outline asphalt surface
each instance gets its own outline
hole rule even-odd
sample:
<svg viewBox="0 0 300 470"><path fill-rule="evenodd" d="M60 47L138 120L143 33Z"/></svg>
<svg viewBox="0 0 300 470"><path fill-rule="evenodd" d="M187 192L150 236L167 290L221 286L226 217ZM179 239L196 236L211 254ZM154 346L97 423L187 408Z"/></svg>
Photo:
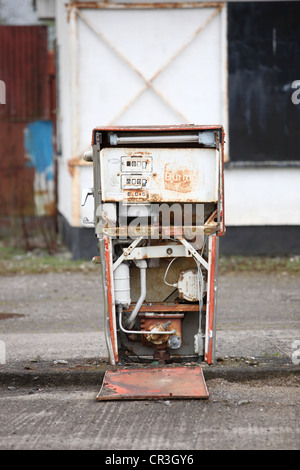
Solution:
<svg viewBox="0 0 300 470"><path fill-rule="evenodd" d="M133 452L149 449L154 456L149 463L154 464L159 452L181 451L182 459L186 451L196 460L198 450L231 449L267 449L298 450L300 446L299 412L300 352L300 276L286 274L230 274L219 276L218 289L216 360L212 367L205 364L185 364L185 367L202 367L209 392L209 400L136 400L100 402L96 400L105 371L109 369L103 331L103 299L101 289L100 274L84 272L72 273L5 276L0 279L0 416L0 449L103 450L103 460L113 452L121 457L125 451ZM134 467L144 463L141 458L137 464L130 460L121 463Z"/></svg>

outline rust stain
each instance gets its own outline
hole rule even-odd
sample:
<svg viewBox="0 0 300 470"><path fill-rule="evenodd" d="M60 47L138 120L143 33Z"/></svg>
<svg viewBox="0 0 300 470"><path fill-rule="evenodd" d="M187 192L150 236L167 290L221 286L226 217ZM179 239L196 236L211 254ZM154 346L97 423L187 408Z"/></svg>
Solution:
<svg viewBox="0 0 300 470"><path fill-rule="evenodd" d="M124 199L129 200L134 200L134 202L145 202L145 201L148 197L148 191L144 190L136 189L132 189L130 190L123 190L124 198Z"/></svg>
<svg viewBox="0 0 300 470"><path fill-rule="evenodd" d="M9 318L18 317L24 317L25 315L26 314L10 313L1 313L0 311L0 320L11 319Z"/></svg>
<svg viewBox="0 0 300 470"><path fill-rule="evenodd" d="M181 338L182 332L182 319L185 315L181 314L174 316L168 314L166 315L160 314L156 315L146 316L141 316L140 322L142 331L149 331L153 330L153 333L145 335L142 339L144 343L153 345L157 345L162 344L168 341L170 335L160 335L158 331L170 331L174 329L176 331L176 335Z"/></svg>
<svg viewBox="0 0 300 470"><path fill-rule="evenodd" d="M145 155L146 156L151 156L153 152L145 150L141 151L134 151L132 154L130 150L129 149L130 156L135 157L141 157Z"/></svg>
<svg viewBox="0 0 300 470"><path fill-rule="evenodd" d="M96 397L99 401L103 400L160 399L164 398L173 399L193 398L194 399L208 399L209 393L204 378L202 369L199 367L168 367L163 368L159 368L119 369L106 371L100 391Z"/></svg>
<svg viewBox="0 0 300 470"><path fill-rule="evenodd" d="M164 181L165 189L174 191L182 193L186 193L191 192L196 189L196 185L198 180L198 172L185 167L179 168L171 168L167 163L164 168Z"/></svg>
<svg viewBox="0 0 300 470"><path fill-rule="evenodd" d="M77 156L79 157L76 157L69 159L67 163L69 172L72 177L74 176L75 169L76 167L87 166L92 166L92 162L87 162L83 160L82 156Z"/></svg>
<svg viewBox="0 0 300 470"><path fill-rule="evenodd" d="M157 312L155 313L166 312L170 313L175 312L184 312L184 313L192 311L199 311L199 304L175 303L157 303L153 302L149 304L143 304L140 309L140 313ZM124 312L131 312L136 304L132 304L128 309L124 309Z"/></svg>
<svg viewBox="0 0 300 470"><path fill-rule="evenodd" d="M195 8L216 8L221 9L223 5L222 2L216 2L212 1L202 2L193 1L189 2L150 2L136 2L132 3L124 1L111 2L107 0L100 1L74 1L66 5L67 12L73 8L78 9L135 9L137 8L142 9L147 9L151 8L156 9L179 9L186 8L184 9Z"/></svg>
<svg viewBox="0 0 300 470"><path fill-rule="evenodd" d="M45 197L48 193L50 198L54 197L52 189L47 189L43 195L34 189L34 181L39 179L39 175L34 166L32 160L28 160L27 149L25 143L24 132L28 132L28 125L37 121L52 121L55 137L55 121L54 117L55 101L55 64L53 51L48 51L47 36L47 27L38 25L29 26L17 25L0 25L0 60L1 80L6 84L6 104L0 108L0 137L1 147L0 151L1 167L0 179L1 195L1 216L18 217L36 216L53 214L48 213L48 208L43 209ZM54 170L54 181L56 175Z"/></svg>
<svg viewBox="0 0 300 470"><path fill-rule="evenodd" d="M162 194L152 193L151 196L151 202L159 202L163 201L163 199L161 195Z"/></svg>
<svg viewBox="0 0 300 470"><path fill-rule="evenodd" d="M51 216L55 216L57 212L56 207L56 201L54 200L48 203L44 204L46 205L44 206L46 215Z"/></svg>

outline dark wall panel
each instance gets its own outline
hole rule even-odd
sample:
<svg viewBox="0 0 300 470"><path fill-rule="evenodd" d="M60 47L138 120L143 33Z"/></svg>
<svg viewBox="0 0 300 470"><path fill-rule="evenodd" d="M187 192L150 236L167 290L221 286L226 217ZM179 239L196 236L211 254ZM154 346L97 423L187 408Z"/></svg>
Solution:
<svg viewBox="0 0 300 470"><path fill-rule="evenodd" d="M229 107L230 161L291 161L300 160L300 104L296 105L292 102L292 95L295 90L291 86L293 82L300 79L300 30L299 26L300 12L300 2L236 2L228 4L228 38L229 82Z"/></svg>

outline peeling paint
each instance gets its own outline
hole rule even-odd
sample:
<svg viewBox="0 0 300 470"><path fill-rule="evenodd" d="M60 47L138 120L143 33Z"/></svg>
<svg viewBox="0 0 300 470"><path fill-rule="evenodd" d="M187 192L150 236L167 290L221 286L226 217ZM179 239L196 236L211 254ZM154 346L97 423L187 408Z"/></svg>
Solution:
<svg viewBox="0 0 300 470"><path fill-rule="evenodd" d="M53 146L52 142L53 132L53 125L52 121L37 121L28 124L24 131L24 144L27 161L26 166L35 168L34 185L34 190L35 212L37 216L50 215L54 215L55 211L55 195L53 152Z"/></svg>
<svg viewBox="0 0 300 470"><path fill-rule="evenodd" d="M166 189L183 193L187 193L193 191L197 187L198 179L198 172L194 170L184 167L171 169L170 164L166 164L164 170L164 183Z"/></svg>

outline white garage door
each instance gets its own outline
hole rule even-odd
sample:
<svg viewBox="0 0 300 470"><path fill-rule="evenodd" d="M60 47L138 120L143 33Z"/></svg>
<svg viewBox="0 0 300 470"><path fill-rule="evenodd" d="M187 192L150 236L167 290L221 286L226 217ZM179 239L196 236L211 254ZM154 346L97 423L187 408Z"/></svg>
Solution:
<svg viewBox="0 0 300 470"><path fill-rule="evenodd" d="M90 141L92 129L97 126L110 125L165 125L190 123L199 124L222 124L227 129L226 5L218 3L208 7L203 5L196 8L159 8L153 3L151 7L138 9L128 8L104 8L102 3L102 8L76 8L73 17L76 22L76 71L78 87L77 96L79 151L85 150Z"/></svg>

